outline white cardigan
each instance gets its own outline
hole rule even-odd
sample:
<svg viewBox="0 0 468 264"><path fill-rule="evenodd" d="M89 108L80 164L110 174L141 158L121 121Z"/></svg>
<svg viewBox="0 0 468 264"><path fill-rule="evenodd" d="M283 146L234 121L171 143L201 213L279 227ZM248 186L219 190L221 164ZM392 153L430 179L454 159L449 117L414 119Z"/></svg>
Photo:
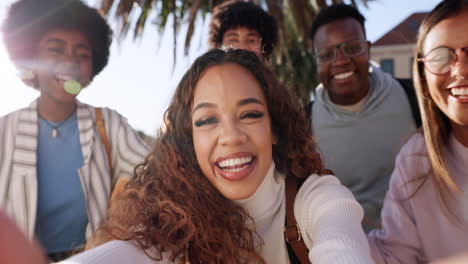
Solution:
<svg viewBox="0 0 468 264"><path fill-rule="evenodd" d="M295 199L294 212L306 245L309 249L309 258L313 264L369 264L374 263L371 257L368 243L360 224L364 212L349 190L342 186L334 176L325 176L311 175L302 185ZM286 246L283 234L285 222L285 185L284 176L275 170L272 164L265 179L255 193L249 198L238 202L245 208L254 219L258 233L264 242L260 248L260 252L267 263L289 264ZM112 241L93 249L75 256L61 263L66 264L122 264L127 263L146 264L155 263L166 264L173 263L166 259L158 262L150 259L145 253L130 242L118 241ZM154 252L147 252L154 256Z"/></svg>
<svg viewBox="0 0 468 264"><path fill-rule="evenodd" d="M111 179L106 152L95 124L95 108L86 104L78 102L77 113L79 134L84 164L78 171L86 202L87 214L89 222L86 232L87 238L97 228L105 216L112 187L118 177L131 177L134 167L143 160L150 150L121 115L114 111L106 108L102 109L105 126L111 146L113 170L114 179ZM25 233L29 238L33 238L36 219L37 199L37 150L38 124L37 101L33 101L28 107L18 110L0 118L0 205Z"/></svg>

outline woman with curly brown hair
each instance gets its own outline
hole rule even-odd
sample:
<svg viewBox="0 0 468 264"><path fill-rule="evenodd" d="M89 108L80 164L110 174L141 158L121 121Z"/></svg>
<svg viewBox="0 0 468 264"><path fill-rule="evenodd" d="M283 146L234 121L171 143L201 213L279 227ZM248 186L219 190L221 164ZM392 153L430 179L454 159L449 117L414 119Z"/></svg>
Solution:
<svg viewBox="0 0 468 264"><path fill-rule="evenodd" d="M307 258L315 264L326 263L372 263L367 241L360 225L364 212L350 192L334 176L324 175L325 169L316 151L313 138L304 114L286 88L279 83L274 74L254 53L243 50L213 50L198 58L181 80L166 114L167 130L158 137L154 149L138 172L136 178L128 183L126 190L110 209L108 219L95 237L118 240L106 243L72 258L65 263L291 263L283 233L286 213L285 186L290 179L304 180L294 201L294 215L303 240L309 251Z"/></svg>

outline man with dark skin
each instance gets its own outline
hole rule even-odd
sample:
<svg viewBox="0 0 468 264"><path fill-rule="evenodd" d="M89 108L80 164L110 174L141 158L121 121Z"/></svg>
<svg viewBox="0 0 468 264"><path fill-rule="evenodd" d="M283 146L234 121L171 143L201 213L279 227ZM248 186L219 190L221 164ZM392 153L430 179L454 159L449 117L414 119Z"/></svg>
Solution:
<svg viewBox="0 0 468 264"><path fill-rule="evenodd" d="M412 114L410 103L404 89L396 79L370 64L370 43L366 38L363 16L352 6L341 4L321 9L313 25L310 36L313 42L318 72L321 83L316 89L316 96L311 109L312 126L321 152L328 168L332 170L344 185L350 188L364 208L367 221L363 226L366 231L380 223L380 211L394 165L394 160L400 148L416 127Z"/></svg>

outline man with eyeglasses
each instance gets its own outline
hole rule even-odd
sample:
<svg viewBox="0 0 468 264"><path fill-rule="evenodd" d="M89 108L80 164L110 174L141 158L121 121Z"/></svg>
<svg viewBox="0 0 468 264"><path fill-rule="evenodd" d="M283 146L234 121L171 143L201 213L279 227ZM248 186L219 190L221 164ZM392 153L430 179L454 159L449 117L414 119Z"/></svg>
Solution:
<svg viewBox="0 0 468 264"><path fill-rule="evenodd" d="M312 26L310 37L313 41L318 72L321 83L316 89L315 101L311 104L311 115L313 130L316 136L319 149L323 156L327 167L333 171L343 184L351 190L364 208L365 218L363 226L366 232L380 223L380 213L390 177L394 167L394 160L404 142L416 128L407 94L398 81L369 62L370 42L366 40L364 25L365 18L352 6L340 4L321 9Z"/></svg>

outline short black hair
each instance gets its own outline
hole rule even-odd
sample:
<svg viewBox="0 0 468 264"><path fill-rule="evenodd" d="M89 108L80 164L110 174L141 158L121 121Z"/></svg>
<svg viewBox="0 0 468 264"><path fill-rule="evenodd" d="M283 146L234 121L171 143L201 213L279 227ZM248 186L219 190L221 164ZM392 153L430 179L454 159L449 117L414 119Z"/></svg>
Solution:
<svg viewBox="0 0 468 264"><path fill-rule="evenodd" d="M83 33L91 43L92 47L93 69L92 77L98 74L107 64L110 52L110 47L112 40L112 30L104 19L97 10L88 6L79 0L19 0L11 5L2 26L3 38L6 48L12 61L17 65L31 60L36 54L37 45L40 39L48 32L55 29L65 29L76 30Z"/></svg>
<svg viewBox="0 0 468 264"><path fill-rule="evenodd" d="M238 27L245 27L257 31L261 38L264 57L270 56L277 42L278 36L278 28L275 18L259 6L251 2L239 1L228 1L214 8L211 22L210 24L209 43L212 48L218 48L222 43L224 34L227 30Z"/></svg>
<svg viewBox="0 0 468 264"><path fill-rule="evenodd" d="M344 4L335 4L337 5L332 5L324 8L320 10L315 19L313 23L311 28L309 37L313 41L316 33L318 29L322 26L338 20L349 18L355 19L357 21L361 24L365 36L366 35L365 26L364 28L365 17L354 7L350 5Z"/></svg>

